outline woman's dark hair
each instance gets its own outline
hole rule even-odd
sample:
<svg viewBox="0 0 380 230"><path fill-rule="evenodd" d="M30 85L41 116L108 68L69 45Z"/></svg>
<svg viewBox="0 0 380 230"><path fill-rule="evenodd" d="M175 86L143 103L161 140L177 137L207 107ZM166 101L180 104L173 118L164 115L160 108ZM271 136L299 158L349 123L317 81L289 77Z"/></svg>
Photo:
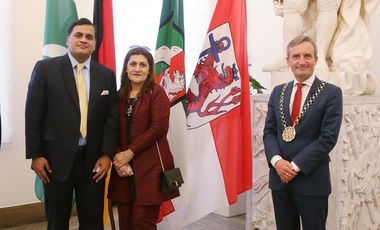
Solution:
<svg viewBox="0 0 380 230"><path fill-rule="evenodd" d="M127 53L124 62L121 75L121 83L120 88L118 92L118 98L121 99L125 99L129 98L130 90L131 92L132 88L131 82L127 75L127 69L128 63L132 55L142 55L147 59L149 67L149 73L147 78L143 84L142 88L138 96L138 97L142 96L148 92L154 87L155 83L155 79L154 60L152 55L147 48L146 48L139 46L140 47L133 48Z"/></svg>

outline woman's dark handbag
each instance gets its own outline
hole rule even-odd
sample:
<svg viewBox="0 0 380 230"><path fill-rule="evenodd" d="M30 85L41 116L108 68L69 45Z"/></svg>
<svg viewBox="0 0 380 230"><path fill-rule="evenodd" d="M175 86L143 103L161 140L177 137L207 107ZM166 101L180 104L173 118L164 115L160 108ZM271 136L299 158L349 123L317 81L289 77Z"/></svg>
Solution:
<svg viewBox="0 0 380 230"><path fill-rule="evenodd" d="M174 169L166 171L163 171L161 174L161 191L163 192L167 192L175 189L181 187L181 186L184 182L179 168L174 168Z"/></svg>
<svg viewBox="0 0 380 230"><path fill-rule="evenodd" d="M179 188L184 182L184 181L179 168L175 168L167 171L165 171L163 164L159 147L157 142L156 141L156 146L157 148L160 161L162 168L161 179L160 184L161 188L160 188L162 192L166 192Z"/></svg>

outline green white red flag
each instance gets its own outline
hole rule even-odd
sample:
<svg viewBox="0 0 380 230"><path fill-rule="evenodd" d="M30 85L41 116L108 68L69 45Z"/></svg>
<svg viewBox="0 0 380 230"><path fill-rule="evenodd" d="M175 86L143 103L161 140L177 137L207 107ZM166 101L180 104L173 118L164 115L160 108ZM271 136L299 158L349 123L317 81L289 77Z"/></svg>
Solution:
<svg viewBox="0 0 380 230"><path fill-rule="evenodd" d="M176 166L181 168L184 178L186 175L184 165L186 146L185 140L186 136L185 102L186 94L185 65L184 56L185 58L184 47L184 35L183 0L163 0L158 35L156 44L155 59L156 82L162 86L171 102L171 106L169 127L169 131L167 135ZM162 218L175 210L175 201L168 201L161 204L160 214L158 222L162 221Z"/></svg>

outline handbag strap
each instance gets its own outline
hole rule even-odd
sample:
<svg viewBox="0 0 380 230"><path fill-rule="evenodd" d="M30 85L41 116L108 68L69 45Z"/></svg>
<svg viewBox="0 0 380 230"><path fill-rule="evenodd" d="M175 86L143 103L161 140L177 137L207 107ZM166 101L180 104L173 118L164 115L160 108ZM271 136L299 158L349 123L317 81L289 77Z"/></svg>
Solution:
<svg viewBox="0 0 380 230"><path fill-rule="evenodd" d="M156 141L156 145L158 152L159 157L163 172L165 171L162 159L160 149L158 144Z"/></svg>

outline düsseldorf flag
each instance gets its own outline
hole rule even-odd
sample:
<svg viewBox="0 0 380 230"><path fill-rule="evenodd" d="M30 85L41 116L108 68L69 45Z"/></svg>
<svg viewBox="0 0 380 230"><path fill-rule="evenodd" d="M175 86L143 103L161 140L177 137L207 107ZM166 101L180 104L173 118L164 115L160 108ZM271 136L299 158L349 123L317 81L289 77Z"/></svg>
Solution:
<svg viewBox="0 0 380 230"><path fill-rule="evenodd" d="M251 189L252 183L251 132L249 82L247 57L246 6L245 0L218 0L190 85L187 94L187 113L188 147L191 156L188 163L192 171L188 173L187 183L190 189L187 218L192 219L198 219L219 208L235 203L239 194Z"/></svg>
<svg viewBox="0 0 380 230"><path fill-rule="evenodd" d="M160 22L156 45L155 58L156 82L162 86L171 102L169 129L167 137L172 151L176 166L180 167L183 175L186 181L186 141L186 121L185 108L186 90L184 54L184 35L183 0L163 0ZM176 208L176 200L164 202L161 206L160 212L159 221L168 214L173 212Z"/></svg>
<svg viewBox="0 0 380 230"><path fill-rule="evenodd" d="M187 143L187 151L182 156L184 164L179 165L184 173L185 184L181 190L181 196L173 201L176 210L166 217L170 226L175 229L193 222L220 208L235 203L239 194L251 189L252 185L251 129L250 114L249 82L247 56L246 31L246 5L245 0L218 0L215 10L187 93L187 109L186 113L187 127L186 139ZM174 201L178 200L182 201L177 205Z"/></svg>

